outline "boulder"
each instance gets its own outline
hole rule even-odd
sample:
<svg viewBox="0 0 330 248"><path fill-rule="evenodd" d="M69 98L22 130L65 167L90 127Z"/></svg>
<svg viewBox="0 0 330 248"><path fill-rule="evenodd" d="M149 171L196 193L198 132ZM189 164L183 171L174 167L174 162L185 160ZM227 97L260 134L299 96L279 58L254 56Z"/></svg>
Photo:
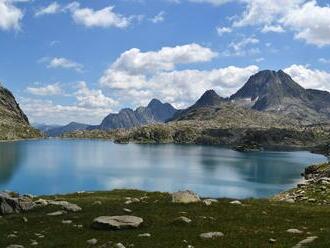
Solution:
<svg viewBox="0 0 330 248"><path fill-rule="evenodd" d="M12 194L4 192L0 192L0 215L3 215L15 213L19 213L24 211L28 211L34 208L35 206L31 198L25 196L17 195Z"/></svg>
<svg viewBox="0 0 330 248"><path fill-rule="evenodd" d="M182 191L176 192L172 194L172 202L177 203L193 203L200 202L200 200L199 196L195 193L191 191L187 190L188 191Z"/></svg>
<svg viewBox="0 0 330 248"><path fill-rule="evenodd" d="M82 210L78 205L71 203L70 203L66 201L48 201L48 204L58 206L60 206L65 210L72 212L78 212Z"/></svg>
<svg viewBox="0 0 330 248"><path fill-rule="evenodd" d="M143 219L139 217L133 216L124 215L122 216L103 216L95 218L92 226L97 229L102 229L117 230L126 229L137 228L143 223Z"/></svg>

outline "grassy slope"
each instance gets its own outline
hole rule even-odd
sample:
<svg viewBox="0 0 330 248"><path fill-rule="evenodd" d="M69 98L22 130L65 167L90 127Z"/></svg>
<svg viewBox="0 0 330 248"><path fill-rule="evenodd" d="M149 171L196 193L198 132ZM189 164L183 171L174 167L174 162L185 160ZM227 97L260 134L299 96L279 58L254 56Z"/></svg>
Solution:
<svg viewBox="0 0 330 248"><path fill-rule="evenodd" d="M58 196L57 199L64 199L79 205L84 209L79 213L70 213L64 216L50 217L45 214L59 209L55 207L47 207L43 209L38 209L28 213L6 216L0 219L0 247L5 247L10 244L20 244L30 247L31 239L36 239L39 243L38 247L86 247L86 240L93 238L99 239L99 245L109 241L121 242L127 247L131 243L138 247L150 247L154 248L161 247L187 247L183 240L196 247L291 247L306 237L315 235L319 237L311 247L330 247L329 237L330 233L330 208L326 206L320 206L316 204L294 204L275 202L267 200L244 200L242 206L231 205L228 200L221 200L211 206L206 206L201 203L184 205L171 203L171 195L164 193L147 193L139 191L125 190L115 190L115 191ZM94 218L103 215L124 215L123 208L131 208L134 215L144 218L145 222L142 228L134 230L110 231L100 231L94 230L89 226ZM222 231L225 236L216 240L200 240L199 233L211 231ZM187 212L186 216L192 219L192 223L185 225L173 224L172 220L181 215L182 210ZM143 202L124 205L125 197L141 197L146 195L149 197ZM290 228L297 228L305 232L302 234L290 234L285 231ZM18 231L18 239L8 239L7 235L14 231ZM151 233L152 237L148 238L138 238L138 233ZM37 239L33 233L45 233L45 239ZM74 220L72 224L66 225L60 222L64 219ZM83 224L83 228L78 230L73 224ZM103 205L93 205L93 201L102 201ZM28 217L28 223L23 223L22 216ZM273 244L268 243L270 238L278 240ZM201 218L201 216L214 217L214 220Z"/></svg>

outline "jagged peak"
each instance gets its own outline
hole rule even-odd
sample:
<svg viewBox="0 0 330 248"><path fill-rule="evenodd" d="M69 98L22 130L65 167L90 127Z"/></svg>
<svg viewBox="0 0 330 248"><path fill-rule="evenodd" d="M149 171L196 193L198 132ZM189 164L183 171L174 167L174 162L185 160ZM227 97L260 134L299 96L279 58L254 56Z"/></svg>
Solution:
<svg viewBox="0 0 330 248"><path fill-rule="evenodd" d="M155 98L154 98L149 102L148 107L162 105L163 103L159 100Z"/></svg>

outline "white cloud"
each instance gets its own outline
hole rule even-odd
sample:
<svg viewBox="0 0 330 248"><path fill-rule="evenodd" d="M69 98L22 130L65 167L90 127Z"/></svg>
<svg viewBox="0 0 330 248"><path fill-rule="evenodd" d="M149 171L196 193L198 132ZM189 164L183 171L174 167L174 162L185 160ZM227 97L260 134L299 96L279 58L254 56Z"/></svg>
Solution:
<svg viewBox="0 0 330 248"><path fill-rule="evenodd" d="M177 64L188 64L200 62L206 62L212 59L217 56L217 53L213 51L209 48L198 45L199 44L191 44L173 47L162 47L159 51L141 52L138 48L133 48L121 54L119 58L115 61L109 69L107 74L109 74L113 71L122 71L129 72L130 75L135 75L141 73L153 73L157 71L166 71L173 70ZM106 81L106 78L104 78L100 81Z"/></svg>
<svg viewBox="0 0 330 248"><path fill-rule="evenodd" d="M234 1L235 0L189 0L190 2L201 3L207 3L212 4L217 6L222 5L226 3Z"/></svg>
<svg viewBox="0 0 330 248"><path fill-rule="evenodd" d="M114 6L109 6L99 10L94 10L90 8L80 8L79 3L75 2L68 6L72 13L73 20L78 24L83 25L87 27L101 27L105 28L110 27L124 28L128 27L131 23L132 17L126 17L113 11Z"/></svg>
<svg viewBox="0 0 330 248"><path fill-rule="evenodd" d="M226 33L230 33L232 32L232 28L226 27L220 27L220 26L216 28L216 30L219 36L221 36Z"/></svg>
<svg viewBox="0 0 330 248"><path fill-rule="evenodd" d="M78 100L78 105L79 107L92 108L107 108L112 107L118 104L116 101L109 97L106 97L101 90L97 90L89 89L86 83L87 82L81 81L83 82L79 82L77 88L79 89L73 94L75 95L77 100Z"/></svg>
<svg viewBox="0 0 330 248"><path fill-rule="evenodd" d="M56 2L54 2L45 7L43 7L36 11L35 15L36 17L46 15L59 13L61 10L61 6Z"/></svg>
<svg viewBox="0 0 330 248"><path fill-rule="evenodd" d="M318 61L321 63L326 64L330 64L330 59L320 58Z"/></svg>
<svg viewBox="0 0 330 248"><path fill-rule="evenodd" d="M281 22L295 31L295 38L303 40L310 44L314 44L320 46L330 45L330 35L329 37L330 29L330 6L322 7L318 5L316 1L309 1L300 7L293 10L289 12L282 18Z"/></svg>
<svg viewBox="0 0 330 248"><path fill-rule="evenodd" d="M23 109L30 118L32 122L66 124L72 121L94 124L99 124L104 117L109 114L118 103L110 97L105 96L101 90L97 89L88 89L86 82L78 82L75 87L75 91L68 96L74 97L74 101L70 104L65 105L61 104L57 104L50 100L30 98L25 98L19 99Z"/></svg>
<svg viewBox="0 0 330 248"><path fill-rule="evenodd" d="M59 83L53 83L55 84L51 84L44 86L37 87L33 87L31 86L26 88L26 91L31 94L35 95L44 96L50 96L59 95L63 93L63 92Z"/></svg>
<svg viewBox="0 0 330 248"><path fill-rule="evenodd" d="M303 87L330 91L330 73L328 72L316 69L313 69L308 66L302 65L296 65L294 64L284 70L287 73L298 83L302 85Z"/></svg>
<svg viewBox="0 0 330 248"><path fill-rule="evenodd" d="M64 58L55 57L49 61L48 68L57 68L72 69L79 72L83 72L82 71L84 67L84 66L78 63L65 58Z"/></svg>
<svg viewBox="0 0 330 248"><path fill-rule="evenodd" d="M157 15L150 19L151 22L156 24L159 23L164 22L166 13L163 11L162 11L157 14Z"/></svg>
<svg viewBox="0 0 330 248"><path fill-rule="evenodd" d="M262 28L261 32L266 33L273 32L277 33L281 33L285 32L285 31L282 26L278 25L266 25Z"/></svg>
<svg viewBox="0 0 330 248"><path fill-rule="evenodd" d="M151 98L156 97L164 101L167 101L179 107L187 106L196 100L202 93L208 89L213 88L223 95L228 95L232 93L247 80L249 76L258 70L258 66L250 66L241 68L233 66L211 70L177 70L175 65L182 64L188 64L196 62L206 62L218 55L211 50L196 44L183 45L185 46L169 47L162 48L158 51L151 51L142 53L139 49L132 49L125 52L106 70L100 80L100 84L116 92L116 96L123 101L128 101L135 104L146 104Z"/></svg>
<svg viewBox="0 0 330 248"><path fill-rule="evenodd" d="M259 39L253 36L249 36L251 37L245 37L238 41L233 41L229 44L228 49L223 52L222 53L223 56L252 56L256 55L260 53L260 49L257 47L253 47L253 45L255 45L259 43Z"/></svg>
<svg viewBox="0 0 330 248"><path fill-rule="evenodd" d="M11 1L7 0L0 0L0 29L5 30L16 29L16 30L20 28L20 23L23 17L23 12L18 8L13 5Z"/></svg>

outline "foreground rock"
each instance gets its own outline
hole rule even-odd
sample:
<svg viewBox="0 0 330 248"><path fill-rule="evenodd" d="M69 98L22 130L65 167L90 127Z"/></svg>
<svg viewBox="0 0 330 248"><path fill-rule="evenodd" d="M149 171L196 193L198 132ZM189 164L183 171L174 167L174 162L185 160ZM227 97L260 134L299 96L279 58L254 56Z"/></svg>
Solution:
<svg viewBox="0 0 330 248"><path fill-rule="evenodd" d="M0 192L0 215L12 214L13 213L18 213L31 210L35 207L35 205L30 197L20 195L16 195L13 193Z"/></svg>
<svg viewBox="0 0 330 248"><path fill-rule="evenodd" d="M224 236L225 235L221 232L207 232L209 233L204 233L200 234L200 238L205 239L214 239L219 238Z"/></svg>
<svg viewBox="0 0 330 248"><path fill-rule="evenodd" d="M122 216L105 216L97 217L93 222L92 226L97 229L116 230L126 229L137 228L143 223L143 219L139 217L133 216L124 215Z"/></svg>
<svg viewBox="0 0 330 248"><path fill-rule="evenodd" d="M48 204L51 205L60 206L65 210L72 212L78 212L82 210L78 205L71 203L70 203L66 201L48 201Z"/></svg>
<svg viewBox="0 0 330 248"><path fill-rule="evenodd" d="M195 193L191 191L187 190L188 191L180 191L172 194L172 202L177 203L194 203L199 202L201 201L198 195Z"/></svg>

